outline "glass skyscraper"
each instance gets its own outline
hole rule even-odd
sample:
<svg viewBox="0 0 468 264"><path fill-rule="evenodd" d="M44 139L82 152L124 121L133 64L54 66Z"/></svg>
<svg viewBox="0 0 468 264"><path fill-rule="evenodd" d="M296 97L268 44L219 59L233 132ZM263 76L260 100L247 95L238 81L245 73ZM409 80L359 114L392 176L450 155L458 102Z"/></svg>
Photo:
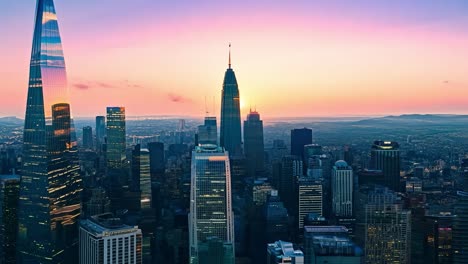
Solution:
<svg viewBox="0 0 468 264"><path fill-rule="evenodd" d="M244 124L244 141L245 155L247 159L249 176L256 176L257 173L264 171L264 143L263 126L263 122L260 118L259 112L253 111L255 112L250 111Z"/></svg>
<svg viewBox="0 0 468 264"><path fill-rule="evenodd" d="M223 263L234 263L234 221L232 210L230 166L228 154L221 148L214 145L202 145L195 148L192 155L190 207L189 224L190 258L190 263L209 263L209 259L203 259L205 255L209 257L210 253L205 251L210 249L213 241L218 241L218 243L222 243ZM211 252L212 253L220 254L220 248L215 252Z"/></svg>
<svg viewBox="0 0 468 264"><path fill-rule="evenodd" d="M231 66L230 53L229 55L229 63L224 78L222 94L221 111L220 143L220 146L225 148L229 153L230 156L242 154L241 129L240 106L240 99L239 90L235 74Z"/></svg>
<svg viewBox="0 0 468 264"><path fill-rule="evenodd" d="M30 75L25 119L23 153L23 165L21 169L21 178L19 212L18 253L19 263L74 263L66 258L73 258L75 247L77 243L77 221L80 215L81 207L80 201L81 183L77 150L68 95L66 72L56 13L53 0L37 0L32 52L30 64Z"/></svg>
<svg viewBox="0 0 468 264"><path fill-rule="evenodd" d="M400 174L400 154L399 145L397 142L385 141L375 141L371 149L371 161L372 169L381 170L383 173L385 186L397 192L401 191Z"/></svg>

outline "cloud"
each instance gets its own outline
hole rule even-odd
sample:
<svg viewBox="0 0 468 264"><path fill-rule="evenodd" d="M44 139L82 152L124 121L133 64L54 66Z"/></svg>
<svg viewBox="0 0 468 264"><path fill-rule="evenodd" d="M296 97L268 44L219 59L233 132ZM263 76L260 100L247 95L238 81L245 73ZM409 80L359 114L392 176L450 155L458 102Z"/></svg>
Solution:
<svg viewBox="0 0 468 264"><path fill-rule="evenodd" d="M89 84L81 83L77 83L72 86L74 87L81 90L87 90L91 87L90 86Z"/></svg>
<svg viewBox="0 0 468 264"><path fill-rule="evenodd" d="M167 95L169 100L174 103L181 103L190 102L190 100L186 98L181 95L176 94L172 93L170 93Z"/></svg>
<svg viewBox="0 0 468 264"><path fill-rule="evenodd" d="M103 81L81 81L74 84L72 86L80 90L87 90L91 88L130 88L143 89L144 87L145 86L135 83L133 83L128 80L124 80L120 81L109 81L111 82Z"/></svg>

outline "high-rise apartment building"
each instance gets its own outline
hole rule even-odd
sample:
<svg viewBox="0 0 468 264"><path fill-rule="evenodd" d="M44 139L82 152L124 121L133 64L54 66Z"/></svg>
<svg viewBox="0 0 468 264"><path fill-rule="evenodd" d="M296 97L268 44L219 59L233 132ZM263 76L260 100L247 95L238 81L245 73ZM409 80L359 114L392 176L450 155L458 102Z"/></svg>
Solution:
<svg viewBox="0 0 468 264"><path fill-rule="evenodd" d="M79 218L81 209L80 199L81 187L81 178L79 172L79 161L70 104L68 94L66 71L55 7L53 0L37 0L36 15L31 58L30 63L30 72L23 139L23 160L20 174L21 178L19 211L18 252L19 263L55 263L66 262L76 249L77 241L77 222Z"/></svg>
<svg viewBox="0 0 468 264"><path fill-rule="evenodd" d="M411 228L411 211L403 209L403 206L396 193L386 188L377 188L373 191L369 192L368 196L368 200L365 206L365 253L366 263L372 264L375 263L400 263L404 264L410 262Z"/></svg>
<svg viewBox="0 0 468 264"><path fill-rule="evenodd" d="M83 147L87 149L89 149L93 148L93 136L92 127L88 126L84 127L83 128Z"/></svg>
<svg viewBox="0 0 468 264"><path fill-rule="evenodd" d="M241 129L240 104L240 99L239 90L235 74L231 66L231 56L229 51L229 63L224 78L222 93L221 107L220 146L225 148L226 151L228 151L230 156L233 156L242 154Z"/></svg>
<svg viewBox="0 0 468 264"><path fill-rule="evenodd" d="M16 264L16 246L17 238L18 216L18 207L20 184L20 177L17 175L0 175L0 263L9 264Z"/></svg>
<svg viewBox="0 0 468 264"><path fill-rule="evenodd" d="M353 171L351 167L345 161L341 160L336 162L334 166L332 172L332 180L331 184L332 188L332 210L335 216L340 217L353 217L353 181Z"/></svg>
<svg viewBox="0 0 468 264"><path fill-rule="evenodd" d="M209 144L218 145L217 140L218 142L217 136L218 138L217 129L217 122L216 117L205 117L204 124L199 126L198 127L198 140L199 144Z"/></svg>
<svg viewBox="0 0 468 264"><path fill-rule="evenodd" d="M202 253L213 239L221 241L224 249L223 254L233 256L223 263L234 264L234 220L232 208L230 166L228 153L221 148L215 145L202 145L195 148L192 154L190 206L189 225L190 262L199 264L206 263L203 258L210 254Z"/></svg>
<svg viewBox="0 0 468 264"><path fill-rule="evenodd" d="M244 124L244 152L247 160L247 164L248 172L249 176L254 176L264 170L264 145L263 126L263 122L260 118L259 112L253 111L255 112L250 111Z"/></svg>
<svg viewBox="0 0 468 264"><path fill-rule="evenodd" d="M116 263L137 264L142 264L142 234L140 229L136 226L132 226L124 225L119 218L115 218L110 214L96 215L80 222L79 239L79 264L112 264Z"/></svg>
<svg viewBox="0 0 468 264"><path fill-rule="evenodd" d="M372 169L379 170L383 172L385 186L386 186L392 190L397 192L401 191L400 174L400 154L399 145L397 142L385 141L375 141L371 149L371 163Z"/></svg>

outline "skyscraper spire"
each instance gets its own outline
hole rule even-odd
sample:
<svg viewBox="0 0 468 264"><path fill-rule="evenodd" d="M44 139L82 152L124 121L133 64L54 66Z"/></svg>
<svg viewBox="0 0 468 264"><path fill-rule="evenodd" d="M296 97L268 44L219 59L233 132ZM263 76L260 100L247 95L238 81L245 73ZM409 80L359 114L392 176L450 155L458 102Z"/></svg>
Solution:
<svg viewBox="0 0 468 264"><path fill-rule="evenodd" d="M231 69L231 43L229 43L229 59L228 68Z"/></svg>
<svg viewBox="0 0 468 264"><path fill-rule="evenodd" d="M53 0L37 0L37 6L30 66L30 72L23 139L23 157L18 215L18 263L70 263L77 250L75 246L77 241L77 223L80 217L81 205L80 201L81 183L79 159L76 147L76 140L68 95L66 71L58 24Z"/></svg>

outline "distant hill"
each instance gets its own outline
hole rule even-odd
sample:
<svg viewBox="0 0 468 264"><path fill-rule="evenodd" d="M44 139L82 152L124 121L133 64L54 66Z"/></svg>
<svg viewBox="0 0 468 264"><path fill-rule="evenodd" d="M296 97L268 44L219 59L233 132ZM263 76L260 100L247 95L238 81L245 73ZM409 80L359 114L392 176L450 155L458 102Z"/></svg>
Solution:
<svg viewBox="0 0 468 264"><path fill-rule="evenodd" d="M5 125L22 125L24 122L24 120L13 116L14 117L0 117L0 124Z"/></svg>
<svg viewBox="0 0 468 264"><path fill-rule="evenodd" d="M352 123L358 125L378 125L403 124L411 126L414 125L468 125L468 115L462 115L428 114L405 114L407 115L393 116L388 116L377 118L365 119L358 121Z"/></svg>

